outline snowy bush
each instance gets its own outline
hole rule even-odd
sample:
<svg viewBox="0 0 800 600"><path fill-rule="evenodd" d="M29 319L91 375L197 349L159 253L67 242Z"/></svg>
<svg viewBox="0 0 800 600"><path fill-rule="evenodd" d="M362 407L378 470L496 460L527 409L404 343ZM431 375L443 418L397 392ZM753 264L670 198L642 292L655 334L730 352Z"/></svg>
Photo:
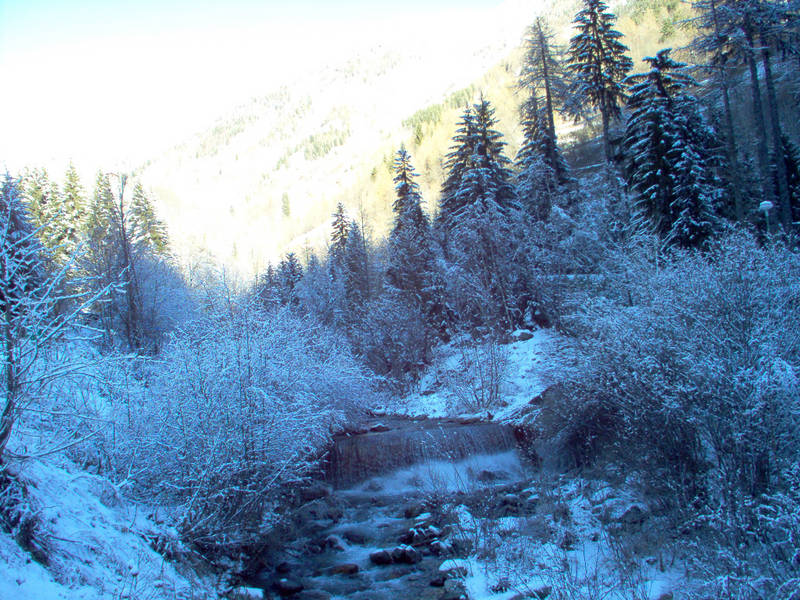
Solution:
<svg viewBox="0 0 800 600"><path fill-rule="evenodd" d="M124 441L115 448L117 472L128 477L134 494L176 507L186 538L201 544L240 543L272 519L282 491L306 477L319 459L331 433L347 418L351 419L368 404L370 392L367 381L351 357L342 349L339 340L311 321L298 318L285 311L268 313L251 302L240 301L224 293L216 296L207 315L182 327L169 341L158 360L150 362L142 388L132 392L121 377L115 391L115 402L121 403L118 437Z"/></svg>
<svg viewBox="0 0 800 600"><path fill-rule="evenodd" d="M608 450L632 469L640 468L649 484L684 514L695 526L723 534L725 548L758 542L766 549L775 532L755 526L763 500L778 521L788 506L797 506L792 475L800 458L800 336L800 256L781 245L762 247L746 233L732 233L716 242L707 252L677 251L666 256L652 251L653 246L638 246L619 256L615 270L607 273L603 293L586 297L581 307L568 321L583 340L581 365L573 373L573 393L566 395L558 408L561 419L550 419L550 435L574 443L593 444L592 451ZM796 522L792 534L781 533L794 552L800 545ZM781 560L771 551L763 557L764 563ZM768 499L789 493L792 499L779 502ZM731 562L715 561L714 566L724 569Z"/></svg>

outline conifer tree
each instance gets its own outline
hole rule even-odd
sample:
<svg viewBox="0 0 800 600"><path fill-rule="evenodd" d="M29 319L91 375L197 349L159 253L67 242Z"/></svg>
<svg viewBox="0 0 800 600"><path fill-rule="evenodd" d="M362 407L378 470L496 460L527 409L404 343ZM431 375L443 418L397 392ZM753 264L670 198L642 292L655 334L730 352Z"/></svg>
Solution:
<svg viewBox="0 0 800 600"><path fill-rule="evenodd" d="M566 71L558 57L552 41L553 36L540 16L528 30L526 40L526 52L520 77L520 87L527 93L528 98L523 107L523 125L526 135L526 144L534 143L543 154L547 163L554 172L559 182L564 183L567 179L567 168L559 149L556 136L554 114L556 110L573 113L577 112L570 90Z"/></svg>
<svg viewBox="0 0 800 600"><path fill-rule="evenodd" d="M55 183L51 181L45 168L39 168L26 171L21 182L21 189L31 225L34 229L42 245L50 251L54 251L60 242L62 233L58 228L60 201L58 188Z"/></svg>
<svg viewBox="0 0 800 600"><path fill-rule="evenodd" d="M70 163L67 170L61 196L61 205L58 214L58 221L62 230L59 247L55 254L56 262L62 262L66 256L73 254L79 243L84 224L85 212L85 196L79 177L74 165Z"/></svg>
<svg viewBox="0 0 800 600"><path fill-rule="evenodd" d="M613 29L617 17L608 11L607 5L600 0L584 0L584 6L576 15L573 22L578 32L570 41L568 70L574 77L573 94L585 97L589 103L600 111L602 120L604 149L607 162L612 161L612 151L609 135L610 121L620 116L620 108L625 99L625 91L622 82L632 67L632 60L626 55L628 48L619 41L623 34Z"/></svg>
<svg viewBox="0 0 800 600"><path fill-rule="evenodd" d="M562 165L560 171L566 176L567 168L557 148L551 149L552 140L547 133L544 114L538 107L538 101L535 95L531 95L521 108L522 118L523 142L517 154L515 163L516 171L517 192L522 205L533 218L541 221L546 220L550 212L553 197L560 182L556 170L551 162L554 154L557 165Z"/></svg>
<svg viewBox="0 0 800 600"><path fill-rule="evenodd" d="M708 142L712 136L700 112L697 100L688 94L687 88L695 83L684 71L686 65L670 59L668 48L644 60L650 64L650 72L629 76L630 94L628 105L631 112L625 135L625 146L628 150L628 180L636 196L634 221L656 232L668 243L686 246L700 246L719 227L716 211L722 192L722 183L715 177L711 166L714 156Z"/></svg>
<svg viewBox="0 0 800 600"><path fill-rule="evenodd" d="M134 245L160 255L166 254L168 250L168 238L165 225L157 216L151 201L145 193L141 182L137 181L134 187L129 211L130 231L131 239Z"/></svg>
<svg viewBox="0 0 800 600"><path fill-rule="evenodd" d="M446 232L452 227L452 218L462 207L456 197L465 171L474 151L475 135L475 126L472 108L467 106L457 127L450 150L446 156L444 167L447 175L442 187L438 213L436 220L436 225Z"/></svg>
<svg viewBox="0 0 800 600"><path fill-rule="evenodd" d="M393 205L394 217L394 225L389 238L389 253L387 273L387 280L391 287L406 295L407 299L417 304L420 310L425 310L432 300L429 296L429 280L431 268L432 254L429 224L421 206L421 199L415 173L410 156L403 146L397 153L394 166L395 172L394 180L396 195Z"/></svg>
<svg viewBox="0 0 800 600"><path fill-rule="evenodd" d="M347 216L343 204L339 202L333 215L331 238L330 259L331 267L337 267L341 266L343 261L350 227L350 222Z"/></svg>
<svg viewBox="0 0 800 600"><path fill-rule="evenodd" d="M280 298L283 303L287 304L295 302L295 289L297 285L303 277L303 270L298 258L294 252L288 252L278 265L277 281L280 289Z"/></svg>
<svg viewBox="0 0 800 600"><path fill-rule="evenodd" d="M361 228L355 221L351 221L347 235L344 256L344 271L345 299L351 322L360 321L363 316L370 297L370 274L366 242Z"/></svg>
<svg viewBox="0 0 800 600"><path fill-rule="evenodd" d="M446 253L458 267L461 277L461 285L479 287L486 296L471 302L460 310L463 317L475 323L490 319L495 322L486 324L512 326L514 321L512 310L514 299L514 286L518 280L514 247L518 229L520 208L504 148L501 134L495 128L494 111L489 102L482 98L463 119L470 124L458 137L450 155L460 159L452 162L448 178L453 190L448 202L442 206L438 220L446 235L444 241ZM494 315L487 315L487 310L494 310Z"/></svg>

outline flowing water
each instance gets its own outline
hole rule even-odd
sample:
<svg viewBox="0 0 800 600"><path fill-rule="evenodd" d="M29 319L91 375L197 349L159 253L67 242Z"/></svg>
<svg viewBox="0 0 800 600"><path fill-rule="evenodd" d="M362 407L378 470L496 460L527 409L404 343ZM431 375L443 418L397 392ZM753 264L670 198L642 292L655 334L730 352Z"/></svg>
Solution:
<svg viewBox="0 0 800 600"><path fill-rule="evenodd" d="M366 431L336 436L325 473L328 491L297 509L292 516L294 527L284 541L284 548L261 577L261 585L276 597L315 600L346 598L362 600L385 600L458 598L444 586L439 567L446 559L465 555L470 549L453 542L454 525L442 507L448 503L480 504L487 511L499 506L500 499L522 488L529 470L516 448L513 432L509 427L491 423L462 423L453 421L392 418L370 424ZM383 565L370 556L383 551Z"/></svg>

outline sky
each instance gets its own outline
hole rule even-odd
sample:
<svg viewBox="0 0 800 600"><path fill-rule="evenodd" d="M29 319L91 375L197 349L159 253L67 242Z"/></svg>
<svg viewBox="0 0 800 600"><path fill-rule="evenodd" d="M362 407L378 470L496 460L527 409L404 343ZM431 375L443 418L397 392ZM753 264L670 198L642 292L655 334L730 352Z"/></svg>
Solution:
<svg viewBox="0 0 800 600"><path fill-rule="evenodd" d="M402 3L373 0L233 0L212 2L208 0L0 0L0 78L4 90L0 97L0 167L17 169L26 164L61 165L72 159L79 163L129 169L212 122L232 107L276 87L296 73L345 56L355 47L379 43L383 36L408 36L423 23L454 22L501 4L499 0L406 0Z"/></svg>

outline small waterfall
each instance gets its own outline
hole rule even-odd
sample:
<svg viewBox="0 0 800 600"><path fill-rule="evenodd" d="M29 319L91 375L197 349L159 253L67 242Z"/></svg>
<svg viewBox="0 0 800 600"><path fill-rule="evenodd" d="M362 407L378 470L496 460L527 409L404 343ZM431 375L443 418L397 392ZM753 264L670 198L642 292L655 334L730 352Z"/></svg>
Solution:
<svg viewBox="0 0 800 600"><path fill-rule="evenodd" d="M482 454L498 454L510 451L516 448L514 433L511 427L493 423L463 423L435 420L419 421L395 420L389 430L336 436L330 453L326 474L328 481L338 488L347 487L369 478L385 474L426 461L439 460L455 461Z"/></svg>

